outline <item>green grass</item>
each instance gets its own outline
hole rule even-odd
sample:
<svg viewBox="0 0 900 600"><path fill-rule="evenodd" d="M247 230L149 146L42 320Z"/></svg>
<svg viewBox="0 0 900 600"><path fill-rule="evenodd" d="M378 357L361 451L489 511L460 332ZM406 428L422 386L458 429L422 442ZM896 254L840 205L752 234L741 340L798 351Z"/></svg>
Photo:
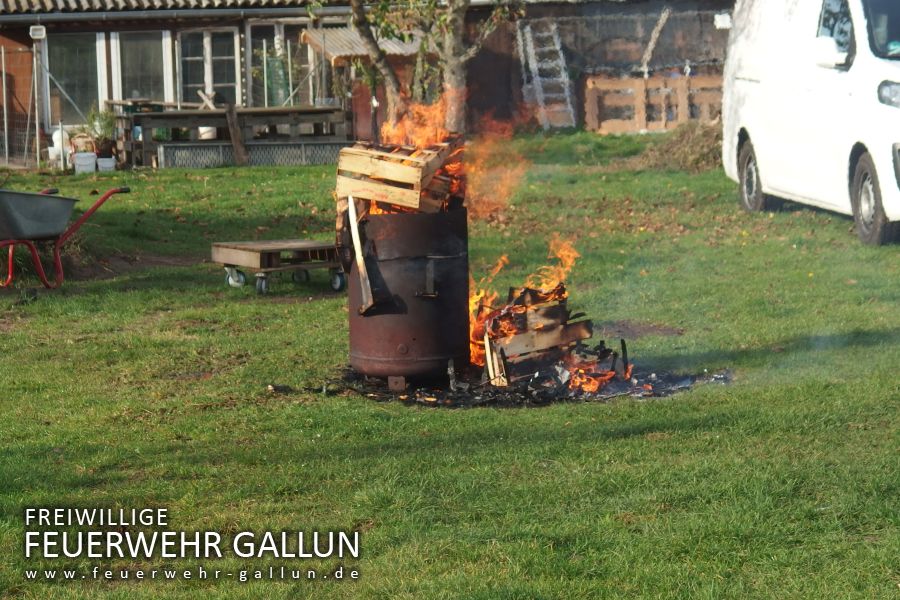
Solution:
<svg viewBox="0 0 900 600"><path fill-rule="evenodd" d="M86 227L79 244L104 278L75 280L30 302L22 288L0 293L0 327L4 360L0 381L0 596L35 598L298 598L664 598L897 598L900 581L900 376L900 255L897 247L873 248L858 244L845 217L793 206L774 214L744 214L737 209L734 186L719 173L640 172L611 169L611 159L640 151L642 138L601 138L582 134L518 138L510 147L541 152L504 220L472 226L470 263L477 276L505 252L513 261L496 283L503 290L546 261L547 241L556 231L573 238L582 256L570 277L571 304L603 327L627 320L647 326L648 333L629 342L630 353L639 365L688 373L729 368L736 378L730 386L703 386L665 400L556 405L539 409L435 410L303 390L320 388L347 363L347 309L320 271L307 286L278 281L269 297L225 287L220 267L205 262L210 241L292 236L331 238L333 167L128 173L87 178L14 175L8 187L34 189L51 184L87 203L89 190L127 184L134 192L113 198ZM38 564L23 557L23 508L38 506L169 507L172 528L195 530L360 529L363 533L358 582L207 582L25 583L22 571ZM272 561L226 558L211 568L267 568ZM88 571L98 560L47 561ZM270 395L269 383L290 385L295 393ZM655 334L652 325L681 329L682 335ZM186 258L185 266L164 266L173 256ZM158 559L138 563L150 568L173 563ZM336 563L311 561L300 566L331 568Z"/></svg>

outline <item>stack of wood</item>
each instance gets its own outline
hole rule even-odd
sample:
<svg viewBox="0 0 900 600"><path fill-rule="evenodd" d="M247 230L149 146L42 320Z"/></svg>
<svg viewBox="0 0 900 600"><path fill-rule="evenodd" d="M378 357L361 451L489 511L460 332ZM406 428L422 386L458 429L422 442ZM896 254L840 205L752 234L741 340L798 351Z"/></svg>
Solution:
<svg viewBox="0 0 900 600"><path fill-rule="evenodd" d="M366 200L372 205L371 212L416 211L432 213L462 206L464 194L462 166L462 138L453 138L444 143L421 148L399 145L377 145L363 142L341 150L338 165L336 192L340 210L341 201L351 197L357 200Z"/></svg>
<svg viewBox="0 0 900 600"><path fill-rule="evenodd" d="M354 260L358 267L362 298L360 313L364 313L375 305L364 257L363 241L358 223L367 215L408 212L434 213L462 208L464 203L465 185L462 160L463 142L462 137L454 137L442 143L420 148L402 145L379 145L363 142L341 150L339 157L335 195L337 203L336 244L343 268L348 273Z"/></svg>
<svg viewBox="0 0 900 600"><path fill-rule="evenodd" d="M502 387L519 378L528 376L553 364L564 360L571 352L577 342L590 338L594 332L591 320L579 320L584 314L572 315L567 306L567 290L561 282L555 289L547 291L528 288L511 289L506 306L487 316L484 323L485 362L489 379L493 385Z"/></svg>

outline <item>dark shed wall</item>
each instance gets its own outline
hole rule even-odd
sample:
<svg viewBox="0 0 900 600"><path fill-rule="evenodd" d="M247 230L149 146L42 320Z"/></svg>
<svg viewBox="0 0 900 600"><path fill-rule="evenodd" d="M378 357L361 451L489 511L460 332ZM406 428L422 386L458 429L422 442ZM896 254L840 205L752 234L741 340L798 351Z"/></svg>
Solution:
<svg viewBox="0 0 900 600"><path fill-rule="evenodd" d="M655 25L665 6L672 8L672 14L661 34L650 65L651 71L683 66L687 60L696 68L708 64L719 64L724 60L728 31L714 29L713 18L715 13L731 11L735 0L687 0L679 2L647 0L627 2L599 2L528 5L525 19L551 19L557 22L575 97L581 98L580 83L585 75L600 72L629 73L638 67ZM483 51L469 63L468 82L470 123L474 126L482 117L510 118L515 114L522 99L522 80L516 40L516 24L506 24L498 29L488 40ZM482 7L470 12L469 27L474 30L490 11Z"/></svg>

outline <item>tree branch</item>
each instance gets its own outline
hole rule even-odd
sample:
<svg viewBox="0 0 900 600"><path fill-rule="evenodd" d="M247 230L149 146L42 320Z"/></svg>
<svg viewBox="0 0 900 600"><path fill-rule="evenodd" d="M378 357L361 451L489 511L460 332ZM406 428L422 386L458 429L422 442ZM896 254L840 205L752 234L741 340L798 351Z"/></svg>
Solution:
<svg viewBox="0 0 900 600"><path fill-rule="evenodd" d="M476 39L471 42L462 57L463 62L467 62L476 56L483 46L488 37L497 29L499 23L509 20L509 15L511 11L510 6L504 4L495 6L487 21L482 26Z"/></svg>
<svg viewBox="0 0 900 600"><path fill-rule="evenodd" d="M352 25L359 35L373 64L383 79L388 100L388 120L394 121L400 109L401 97L400 83L395 72L391 67L383 50L377 43L367 18L363 0L350 0L352 20ZM373 96L376 91L372 89Z"/></svg>

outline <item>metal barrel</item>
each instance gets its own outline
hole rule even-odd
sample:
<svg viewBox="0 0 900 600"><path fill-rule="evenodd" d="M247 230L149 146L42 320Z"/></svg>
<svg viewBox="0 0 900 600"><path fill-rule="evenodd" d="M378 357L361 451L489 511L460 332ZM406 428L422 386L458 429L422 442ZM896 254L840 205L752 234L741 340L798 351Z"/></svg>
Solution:
<svg viewBox="0 0 900 600"><path fill-rule="evenodd" d="M358 312L362 302L358 270L354 260L349 276L350 365L358 372L373 376L429 377L447 373L448 360L454 360L458 369L464 367L469 361L468 325L468 303L469 289L467 213L464 209L445 212L371 215L361 224L366 264L376 304L362 315Z"/></svg>

